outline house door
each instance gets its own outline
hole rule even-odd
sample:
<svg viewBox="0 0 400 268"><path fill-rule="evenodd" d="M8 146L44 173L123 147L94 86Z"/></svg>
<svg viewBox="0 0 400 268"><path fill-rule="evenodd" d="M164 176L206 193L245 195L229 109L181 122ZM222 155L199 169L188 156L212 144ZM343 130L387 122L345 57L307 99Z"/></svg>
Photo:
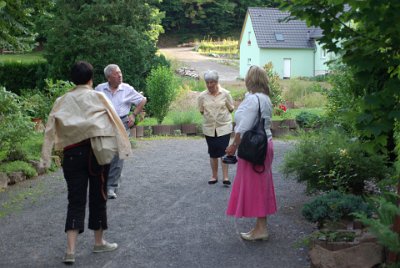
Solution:
<svg viewBox="0 0 400 268"><path fill-rule="evenodd" d="M291 59L285 58L284 61L284 65L283 63L284 67L283 78L285 79L289 79L291 76Z"/></svg>

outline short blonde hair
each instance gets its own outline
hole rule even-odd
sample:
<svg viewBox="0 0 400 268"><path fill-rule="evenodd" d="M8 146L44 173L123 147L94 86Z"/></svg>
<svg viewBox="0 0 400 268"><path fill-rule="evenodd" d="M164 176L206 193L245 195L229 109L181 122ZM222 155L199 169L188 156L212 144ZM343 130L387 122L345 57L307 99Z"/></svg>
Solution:
<svg viewBox="0 0 400 268"><path fill-rule="evenodd" d="M258 92L263 93L269 96L270 95L270 91L268 77L267 72L262 68L258 66L252 65L249 69L246 75L245 80L245 84L249 92L255 93Z"/></svg>

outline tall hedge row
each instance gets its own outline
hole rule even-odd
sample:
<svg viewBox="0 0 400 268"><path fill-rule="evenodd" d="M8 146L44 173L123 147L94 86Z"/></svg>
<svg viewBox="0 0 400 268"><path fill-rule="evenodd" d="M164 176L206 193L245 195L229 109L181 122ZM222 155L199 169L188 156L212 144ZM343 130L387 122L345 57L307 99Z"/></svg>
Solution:
<svg viewBox="0 0 400 268"><path fill-rule="evenodd" d="M25 89L42 88L45 84L44 80L47 76L47 70L48 66L46 61L30 62L4 62L0 63L0 85L8 89L6 90L13 92L17 94L21 94L21 89Z"/></svg>

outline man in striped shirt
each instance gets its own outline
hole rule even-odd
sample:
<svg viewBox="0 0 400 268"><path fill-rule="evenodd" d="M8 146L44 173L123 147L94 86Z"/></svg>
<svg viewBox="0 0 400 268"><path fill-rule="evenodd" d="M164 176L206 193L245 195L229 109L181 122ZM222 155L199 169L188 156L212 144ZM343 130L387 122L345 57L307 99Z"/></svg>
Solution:
<svg viewBox="0 0 400 268"><path fill-rule="evenodd" d="M122 73L118 65L114 64L110 64L105 67L104 72L107 82L100 84L95 88L96 91L103 92L112 103L116 111L123 123L129 135L129 130L134 124L135 118L142 110L147 101L145 97L128 84L123 82L123 78ZM111 163L110 168L109 176L108 178L107 193L109 199L114 199L117 197L116 192L119 187L120 178L123 166L123 161L117 156L115 156ZM129 114L133 106L135 106L133 113Z"/></svg>

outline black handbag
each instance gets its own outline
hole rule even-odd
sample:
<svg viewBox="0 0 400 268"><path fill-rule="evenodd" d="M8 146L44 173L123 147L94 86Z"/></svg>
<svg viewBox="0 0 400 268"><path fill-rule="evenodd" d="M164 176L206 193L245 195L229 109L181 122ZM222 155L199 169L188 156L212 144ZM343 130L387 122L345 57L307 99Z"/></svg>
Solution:
<svg viewBox="0 0 400 268"><path fill-rule="evenodd" d="M238 149L237 155L241 158L252 163L254 171L258 173L264 172L265 168L264 162L266 158L266 154L268 146L268 142L267 135L264 128L264 118L261 117L260 102L259 97L256 95L258 99L259 108L258 109L258 121L253 128L245 132L242 137ZM260 169L256 168L258 167L263 167Z"/></svg>

